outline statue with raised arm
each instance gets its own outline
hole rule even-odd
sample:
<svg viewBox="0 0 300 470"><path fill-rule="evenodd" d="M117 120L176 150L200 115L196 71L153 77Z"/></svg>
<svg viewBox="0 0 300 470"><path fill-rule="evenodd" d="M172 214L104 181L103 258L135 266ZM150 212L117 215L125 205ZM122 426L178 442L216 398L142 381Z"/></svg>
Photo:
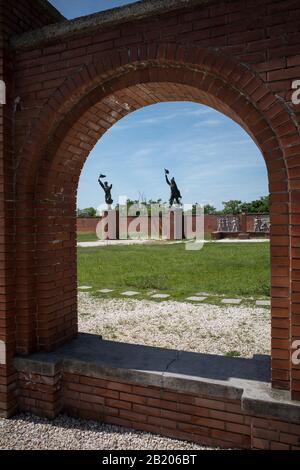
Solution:
<svg viewBox="0 0 300 470"><path fill-rule="evenodd" d="M113 186L108 184L108 183L106 180L103 184L102 179L107 177L106 176L101 174L100 174L98 181L103 190L105 194L105 200L106 204L110 205L114 202L113 201L111 194L111 191Z"/></svg>
<svg viewBox="0 0 300 470"><path fill-rule="evenodd" d="M175 181L174 177L171 178L171 182L168 177L169 173L169 172L166 168L165 171L165 178L167 183L170 187L171 193L169 201L169 207L173 207L172 206L174 202L175 201L177 205L181 206L182 205L180 200L182 199L181 193L180 192Z"/></svg>

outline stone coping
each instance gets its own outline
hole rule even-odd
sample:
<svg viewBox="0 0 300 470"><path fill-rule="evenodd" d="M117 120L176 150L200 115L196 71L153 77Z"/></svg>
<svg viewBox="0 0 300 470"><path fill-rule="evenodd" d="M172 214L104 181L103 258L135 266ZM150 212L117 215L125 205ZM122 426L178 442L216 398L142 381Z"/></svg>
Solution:
<svg viewBox="0 0 300 470"><path fill-rule="evenodd" d="M214 0L143 0L124 6L103 11L98 13L60 22L18 35L13 36L11 40L12 47L19 50L37 47L42 44L77 35L99 31L127 22L139 20L151 16L165 13L177 9L199 5L206 5Z"/></svg>
<svg viewBox="0 0 300 470"><path fill-rule="evenodd" d="M16 370L26 372L52 376L62 371L70 373L132 383L142 386L152 386L180 392L242 401L242 409L256 415L275 417L300 424L300 401L290 401L289 392L272 389L270 383L270 356L256 355L251 358L239 358L179 351L103 340L97 335L82 333L73 341L51 353L40 353L25 357L16 357L14 362Z"/></svg>

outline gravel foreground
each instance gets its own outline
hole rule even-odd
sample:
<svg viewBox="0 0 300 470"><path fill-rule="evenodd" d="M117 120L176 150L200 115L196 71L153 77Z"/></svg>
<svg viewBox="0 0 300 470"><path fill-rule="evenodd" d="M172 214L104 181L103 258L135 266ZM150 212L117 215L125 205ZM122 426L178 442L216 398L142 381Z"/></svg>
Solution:
<svg viewBox="0 0 300 470"><path fill-rule="evenodd" d="M105 425L92 421L82 420L72 418L62 415L52 421L27 414L20 414L10 420L0 419L0 449L15 450L201 450L207 448L191 443L171 439L151 434L119 427L115 426Z"/></svg>
<svg viewBox="0 0 300 470"><path fill-rule="evenodd" d="M221 306L203 304L197 305L173 301L155 302L146 300L118 299L100 299L83 292L79 294L79 331L101 334L104 339L139 344L190 351L225 355L237 355L250 358L253 354L270 354L270 314L267 308ZM62 415L52 421L27 414L20 414L10 420L0 419L0 449L10 449L29 450L34 449L57 450L199 450L208 448L191 443L171 439L156 435L103 424L92 421L75 419Z"/></svg>

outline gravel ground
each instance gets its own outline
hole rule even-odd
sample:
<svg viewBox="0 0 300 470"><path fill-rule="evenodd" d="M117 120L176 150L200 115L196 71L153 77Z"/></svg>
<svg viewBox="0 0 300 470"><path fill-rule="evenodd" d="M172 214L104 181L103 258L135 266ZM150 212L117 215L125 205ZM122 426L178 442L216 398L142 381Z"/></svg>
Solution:
<svg viewBox="0 0 300 470"><path fill-rule="evenodd" d="M269 353L270 345L270 317L269 310L265 308L222 306L203 304L196 305L173 301L155 302L146 300L118 299L98 299L85 292L79 292L79 331L102 334L105 339L198 352L205 352L215 354L229 354L233 352L249 358L255 353L264 354ZM20 414L13 419L9 420L0 419L0 449L41 449L130 450L134 449L157 450L199 450L204 448L197 445L150 434L84 420L73 419L63 415L52 421L27 414Z"/></svg>
<svg viewBox="0 0 300 470"><path fill-rule="evenodd" d="M216 354L228 354L235 352L243 357L250 357L254 354L270 354L270 309L254 307L220 306L205 304L195 304L172 301L154 302L149 300L110 299L96 298L85 292L80 292L79 297L79 331L101 334L104 339L153 346L197 352Z"/></svg>
<svg viewBox="0 0 300 470"><path fill-rule="evenodd" d="M52 421L27 414L20 414L16 417L9 420L0 419L0 449L31 450L147 450L200 450L205 448L192 443L184 442L142 432L127 429L115 426L105 425L92 421L75 419L62 415Z"/></svg>

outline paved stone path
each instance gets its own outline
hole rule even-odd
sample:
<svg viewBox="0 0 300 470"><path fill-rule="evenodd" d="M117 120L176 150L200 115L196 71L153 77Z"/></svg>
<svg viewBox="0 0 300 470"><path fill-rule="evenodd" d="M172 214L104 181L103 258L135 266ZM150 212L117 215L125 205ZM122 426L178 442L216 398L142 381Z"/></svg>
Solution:
<svg viewBox="0 0 300 470"><path fill-rule="evenodd" d="M242 300L240 299L223 299L222 298L221 303L226 304L231 304L236 305L240 304Z"/></svg>
<svg viewBox="0 0 300 470"><path fill-rule="evenodd" d="M85 248L94 247L118 246L121 245L121 246L136 245L151 244L162 243L162 241L158 240L159 241L148 239L141 239L143 240L137 239L138 240L131 239L133 240L130 239L126 240L101 240L85 242L79 242L77 243L77 247ZM181 239L180 241L165 241L166 244L175 244L182 243Z"/></svg>
<svg viewBox="0 0 300 470"><path fill-rule="evenodd" d="M194 296L190 296L192 297L187 297L186 300L187 300L195 302L200 302L205 300L206 298L207 297Z"/></svg>
<svg viewBox="0 0 300 470"><path fill-rule="evenodd" d="M269 239L263 239L265 238L259 239L261 238L255 239L247 239L243 240L237 239L224 238L226 239L216 240L212 241L212 243L264 243L269 242Z"/></svg>
<svg viewBox="0 0 300 470"><path fill-rule="evenodd" d="M249 304L249 302L259 307L270 307L271 303L269 299L256 299L252 297L244 298L227 298L223 295L204 292L199 292L187 297L183 300L193 303L209 301L215 300L219 298L220 304L227 305L239 305L246 302ZM125 291L118 294L126 297L134 297L142 293L143 298L147 297L158 300L172 300L172 296L170 294L157 292L153 291L149 291L147 294L136 291ZM101 294L108 295L114 292L117 293L117 289L104 288L96 290ZM83 291L92 289L92 286L78 286L78 290Z"/></svg>
<svg viewBox="0 0 300 470"><path fill-rule="evenodd" d="M170 297L170 295L168 294L155 294L150 296L153 298L156 299L165 299Z"/></svg>
<svg viewBox="0 0 300 470"><path fill-rule="evenodd" d="M271 301L269 300L257 300L256 303L257 306L269 306L271 305Z"/></svg>
<svg viewBox="0 0 300 470"><path fill-rule="evenodd" d="M115 246L122 245L133 245L154 244L158 242L160 244L164 241L158 240L159 241L148 239L137 240L131 239L126 240L101 240L85 242L78 242L77 246L82 248L97 247ZM219 240L198 240L206 243L252 243L267 243L270 241L267 239L249 239L245 240L233 239L223 239ZM165 241L166 244L191 243L194 243L194 241L178 240L180 241Z"/></svg>
<svg viewBox="0 0 300 470"><path fill-rule="evenodd" d="M127 292L123 292L121 295L130 297L133 296L140 294L138 293L140 292L132 291L125 291Z"/></svg>

